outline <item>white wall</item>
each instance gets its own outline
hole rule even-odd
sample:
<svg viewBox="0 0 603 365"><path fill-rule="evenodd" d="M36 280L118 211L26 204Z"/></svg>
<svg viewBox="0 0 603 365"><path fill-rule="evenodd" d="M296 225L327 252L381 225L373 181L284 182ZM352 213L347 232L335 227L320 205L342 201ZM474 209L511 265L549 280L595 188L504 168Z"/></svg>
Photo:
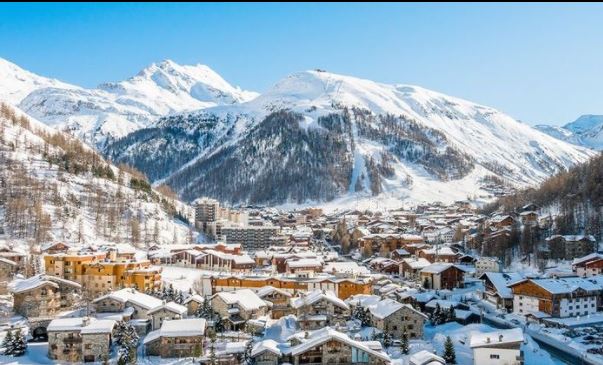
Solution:
<svg viewBox="0 0 603 365"><path fill-rule="evenodd" d="M521 350L508 349L486 348L473 348L474 360L474 365L517 365L521 363L517 359L521 354ZM496 356L497 354L498 358L491 358L491 356Z"/></svg>

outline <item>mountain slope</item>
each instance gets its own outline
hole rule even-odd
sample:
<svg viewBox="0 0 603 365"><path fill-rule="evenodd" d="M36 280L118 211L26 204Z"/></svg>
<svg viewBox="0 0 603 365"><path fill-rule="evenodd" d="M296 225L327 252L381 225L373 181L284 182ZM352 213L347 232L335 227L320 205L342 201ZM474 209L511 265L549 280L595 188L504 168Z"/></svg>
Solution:
<svg viewBox="0 0 603 365"><path fill-rule="evenodd" d="M496 110L414 86L381 84L366 80L319 71L308 71L294 74L280 81L267 92L246 103L215 107L162 119L153 127L135 132L109 146L105 152L113 160L125 162L145 171L153 180L165 181L187 199L206 194L233 202L297 203L355 197L387 196L386 200L398 199L423 200L452 200L487 194L496 185L525 186L539 182L557 171L587 159L592 153L548 136Z"/></svg>
<svg viewBox="0 0 603 365"><path fill-rule="evenodd" d="M555 217L555 230L562 234L594 234L599 241L602 237L603 226L603 154L599 154L584 163L546 179L543 183L536 187L523 190L509 196L501 198L486 206L484 211L488 213L499 210L505 212L516 212L529 203L533 203L540 207L541 214Z"/></svg>
<svg viewBox="0 0 603 365"><path fill-rule="evenodd" d="M147 126L160 117L177 112L190 111L215 106L243 102L254 98L257 94L233 87L206 65L182 66L168 60L148 66L135 76L121 82L101 84L97 89L87 89L40 77L4 60L0 60L0 96L6 96L5 100L20 107L25 112L41 121L77 136L89 144L102 149L107 142Z"/></svg>
<svg viewBox="0 0 603 365"><path fill-rule="evenodd" d="M32 243L42 244L48 241L60 240L69 243L98 244L132 242L140 247L149 244L183 243L189 241L189 227L183 222L194 214L190 207L159 191L151 189L145 178L132 169L110 165L94 150L73 138L58 132L36 120L28 117L17 109L1 103L0 108L0 165L4 166L0 171L0 230L6 234L7 241L21 246Z"/></svg>
<svg viewBox="0 0 603 365"><path fill-rule="evenodd" d="M540 125L536 126L537 129L554 137L570 143L598 150L603 150L603 115L582 115L576 120L562 127L558 127L545 125Z"/></svg>
<svg viewBox="0 0 603 365"><path fill-rule="evenodd" d="M29 94L34 91L39 89L53 87L65 89L69 89L76 88L76 86L67 84L57 80L43 77L27 71L4 59L0 58L0 100L16 105Z"/></svg>

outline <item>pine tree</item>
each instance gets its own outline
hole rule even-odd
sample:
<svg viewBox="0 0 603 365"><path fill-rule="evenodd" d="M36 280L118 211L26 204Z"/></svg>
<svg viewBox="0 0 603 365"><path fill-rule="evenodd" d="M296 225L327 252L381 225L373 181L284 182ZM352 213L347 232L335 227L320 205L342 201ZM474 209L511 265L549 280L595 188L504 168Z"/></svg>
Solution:
<svg viewBox="0 0 603 365"><path fill-rule="evenodd" d="M400 350L402 354L408 354L409 352L409 344L408 337L406 332L406 328L404 328L404 331L401 340L400 346Z"/></svg>
<svg viewBox="0 0 603 365"><path fill-rule="evenodd" d="M250 365L255 365L255 359L251 356L253 347L253 340L249 340L246 345L245 351L244 353L243 364Z"/></svg>
<svg viewBox="0 0 603 365"><path fill-rule="evenodd" d="M447 336L445 343L445 347L443 357L446 362L446 364L453 365L451 364L456 364L456 357L455 352L454 345L450 336Z"/></svg>
<svg viewBox="0 0 603 365"><path fill-rule="evenodd" d="M17 357L24 355L26 351L27 347L27 342L23 333L19 330L18 329L13 341L15 343L14 344L11 355Z"/></svg>
<svg viewBox="0 0 603 365"><path fill-rule="evenodd" d="M12 354L14 350L14 338L12 330L9 330L6 335L3 341L1 346L2 354L7 355L12 355Z"/></svg>
<svg viewBox="0 0 603 365"><path fill-rule="evenodd" d="M118 364L125 364L132 363L136 361L136 350L139 343L139 337L134 327L130 324L124 321L120 321L117 325L114 336L115 342L119 348L119 352Z"/></svg>

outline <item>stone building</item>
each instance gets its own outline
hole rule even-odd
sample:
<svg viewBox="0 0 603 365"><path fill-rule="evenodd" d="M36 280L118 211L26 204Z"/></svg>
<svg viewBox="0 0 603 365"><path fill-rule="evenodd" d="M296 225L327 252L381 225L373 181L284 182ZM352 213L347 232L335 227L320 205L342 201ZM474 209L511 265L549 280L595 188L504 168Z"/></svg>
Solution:
<svg viewBox="0 0 603 365"><path fill-rule="evenodd" d="M414 308L408 304L403 304L391 299L384 299L374 305L369 306L370 319L372 326L382 331L390 334L396 338L401 338L405 332L408 339L417 338L422 338L423 334L423 327L427 316Z"/></svg>
<svg viewBox="0 0 603 365"><path fill-rule="evenodd" d="M238 330L244 328L246 321L265 315L269 312L269 307L267 303L259 297L256 293L249 289L243 289L231 292L221 292L214 295L211 299L212 308L217 312L226 323L226 326L232 330Z"/></svg>
<svg viewBox="0 0 603 365"><path fill-rule="evenodd" d="M107 319L101 320L85 317L78 317L76 318L62 318L52 320L48 326L48 357L53 360L68 362L98 362L110 359L112 335L112 333L117 321Z"/></svg>
<svg viewBox="0 0 603 365"><path fill-rule="evenodd" d="M292 294L284 290L272 287L273 286L266 286L261 288L257 291L257 295L263 300L272 303L271 311L271 315L273 319L277 319L292 313L292 309L290 305L290 299L292 296Z"/></svg>
<svg viewBox="0 0 603 365"><path fill-rule="evenodd" d="M70 309L77 302L81 292L81 285L71 281L58 278L47 275L41 274L25 279L17 280L12 283L10 290L13 295L13 308L16 313L28 318L37 317L51 317L61 310Z"/></svg>
<svg viewBox="0 0 603 365"><path fill-rule="evenodd" d="M200 356L203 352L206 325L206 319L196 318L192 319L168 320L164 321L160 329L150 332L145 338L143 342L145 349L145 355L155 356L159 356L163 358L174 358Z"/></svg>
<svg viewBox="0 0 603 365"><path fill-rule="evenodd" d="M312 330L322 328L329 326L343 325L349 318L351 314L350 307L344 301L340 299L331 291L317 289L300 297L291 299L291 306L297 315L298 323L301 329L306 330Z"/></svg>
<svg viewBox="0 0 603 365"><path fill-rule="evenodd" d="M148 311L148 315L151 317L152 327L153 330L159 329L162 325L165 320L174 320L183 319L187 314L187 307L178 304L174 302L169 302Z"/></svg>
<svg viewBox="0 0 603 365"><path fill-rule="evenodd" d="M17 263L11 260L3 258L0 258L0 295L6 295L8 287L8 283L13 279L14 274L18 272L18 267Z"/></svg>

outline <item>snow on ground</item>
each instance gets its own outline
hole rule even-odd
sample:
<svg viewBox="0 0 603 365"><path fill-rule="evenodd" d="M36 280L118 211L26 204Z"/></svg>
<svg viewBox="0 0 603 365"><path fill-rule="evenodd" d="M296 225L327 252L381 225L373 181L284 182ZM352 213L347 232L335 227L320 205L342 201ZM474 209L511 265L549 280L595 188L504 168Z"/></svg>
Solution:
<svg viewBox="0 0 603 365"><path fill-rule="evenodd" d="M209 275L216 274L216 272L207 270L203 270L194 268L190 268L171 266L166 265L161 267L163 268L162 275L162 280L165 284L170 285L170 284L176 289L182 291L188 291L193 285L193 283L203 275Z"/></svg>

